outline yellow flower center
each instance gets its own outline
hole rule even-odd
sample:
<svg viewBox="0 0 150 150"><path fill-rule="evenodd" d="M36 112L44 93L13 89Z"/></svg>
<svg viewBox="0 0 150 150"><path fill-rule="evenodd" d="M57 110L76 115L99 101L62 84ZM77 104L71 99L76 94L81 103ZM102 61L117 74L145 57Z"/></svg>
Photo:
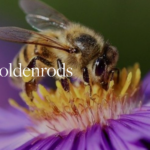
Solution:
<svg viewBox="0 0 150 150"><path fill-rule="evenodd" d="M114 77L114 81L109 82L109 88L106 92L101 86L102 85L94 84L92 86L92 93L89 97L89 87L84 85L85 84L79 83L78 85L74 85L70 83L70 93L64 91L59 81L56 80L57 90L47 90L44 86L40 85L38 87L39 92L33 92L34 101L30 101L27 95L23 91L21 94L22 98L29 107L29 109L24 108L18 105L14 100L10 100L10 104L15 107L23 111L29 115L36 122L41 124L45 124L48 128L57 132L60 131L76 129L77 128L83 130L92 125L98 123L102 125L106 125L108 119L116 119L122 114L126 114L130 113L134 108L139 106L141 100L135 100L134 97L136 94L139 87L139 83L141 74L138 64L135 64L133 68L126 69L122 69L119 78L119 83L115 82L116 77Z"/></svg>

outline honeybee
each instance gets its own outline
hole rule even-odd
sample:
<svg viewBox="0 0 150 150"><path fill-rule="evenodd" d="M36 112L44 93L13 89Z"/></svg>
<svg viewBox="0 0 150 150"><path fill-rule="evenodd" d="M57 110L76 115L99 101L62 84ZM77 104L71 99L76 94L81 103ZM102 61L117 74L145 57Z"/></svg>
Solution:
<svg viewBox="0 0 150 150"><path fill-rule="evenodd" d="M20 5L23 10L26 14L26 20L32 27L41 32L36 32L16 27L0 27L0 39L14 42L25 43L26 45L21 49L19 53L14 60L13 64L13 68L17 67L20 62L24 68L33 68L37 67L40 68L49 67L53 67L59 69L60 76L62 74L62 70L60 70L65 62L66 68L71 67L72 69L73 77L77 77L87 85L94 83L99 83L105 89L107 89L108 83L111 78L113 78L114 71L119 71L115 68L114 68L118 60L118 52L116 48L108 43L104 41L103 37L99 34L92 30L80 24L71 22L64 16L58 12L54 9L40 1L36 0L20 0ZM26 92L29 97L32 98L32 91L37 90L37 84L38 78L34 77L28 82L24 83ZM69 91L69 85L67 77L56 76L56 79L60 80L63 87L65 91ZM15 83L21 85L20 79L13 77Z"/></svg>

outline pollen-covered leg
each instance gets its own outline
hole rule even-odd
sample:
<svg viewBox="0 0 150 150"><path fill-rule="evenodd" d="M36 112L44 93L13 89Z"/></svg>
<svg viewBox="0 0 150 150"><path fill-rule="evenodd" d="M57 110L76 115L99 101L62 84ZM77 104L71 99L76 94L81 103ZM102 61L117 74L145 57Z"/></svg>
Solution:
<svg viewBox="0 0 150 150"><path fill-rule="evenodd" d="M37 83L37 77L34 76L30 78L30 80L25 83L25 89L26 93L31 99L32 100L33 99L32 92L37 90L37 86L36 81ZM47 60L46 59L41 57L42 56L37 56L33 57L31 61L29 63L27 67L27 68L31 69L37 67L36 62L37 60L44 64L45 65L49 67L53 66L52 65L52 63Z"/></svg>

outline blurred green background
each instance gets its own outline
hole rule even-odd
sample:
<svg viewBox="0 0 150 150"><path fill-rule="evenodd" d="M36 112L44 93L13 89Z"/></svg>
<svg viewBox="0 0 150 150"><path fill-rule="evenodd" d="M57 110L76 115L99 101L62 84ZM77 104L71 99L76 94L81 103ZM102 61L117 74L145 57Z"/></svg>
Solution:
<svg viewBox="0 0 150 150"><path fill-rule="evenodd" d="M118 63L118 67L120 68L133 65L135 62L139 62L141 67L142 72L142 76L146 74L150 69L150 34L150 1L148 0L88 0L42 0L45 2L64 14L64 15L68 17L71 21L78 22L92 28L103 35L105 39L110 41L110 43L117 47L120 54L120 58ZM31 29L31 27L26 23L25 19L25 15L19 7L18 4L18 0L1 0L0 7L0 26L16 26L24 28ZM16 53L19 49L14 52Z"/></svg>

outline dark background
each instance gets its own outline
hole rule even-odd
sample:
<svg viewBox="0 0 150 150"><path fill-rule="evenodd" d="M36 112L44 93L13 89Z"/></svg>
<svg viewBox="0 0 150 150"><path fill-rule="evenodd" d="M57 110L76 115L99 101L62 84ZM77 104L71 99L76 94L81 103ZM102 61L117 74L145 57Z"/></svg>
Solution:
<svg viewBox="0 0 150 150"><path fill-rule="evenodd" d="M110 43L117 47L119 51L120 56L118 64L119 68L130 66L134 64L135 62L139 62L142 72L143 77L150 69L149 65L150 59L150 48L149 44L150 38L150 1L148 0L102 0L56 0L42 0L61 12L72 21L81 23L99 32L103 35L105 39L110 41ZM18 4L18 0L1 0L0 5L0 26L15 26L30 29L32 28L26 23L25 19L25 15L19 7ZM0 68L5 66L8 67L8 63L10 63L18 51L21 46L20 44L9 43L0 41ZM12 97L18 99L18 96L16 96L16 90L9 86L8 78L4 78L0 77L0 90L3 96L1 101L7 101L8 97Z"/></svg>

